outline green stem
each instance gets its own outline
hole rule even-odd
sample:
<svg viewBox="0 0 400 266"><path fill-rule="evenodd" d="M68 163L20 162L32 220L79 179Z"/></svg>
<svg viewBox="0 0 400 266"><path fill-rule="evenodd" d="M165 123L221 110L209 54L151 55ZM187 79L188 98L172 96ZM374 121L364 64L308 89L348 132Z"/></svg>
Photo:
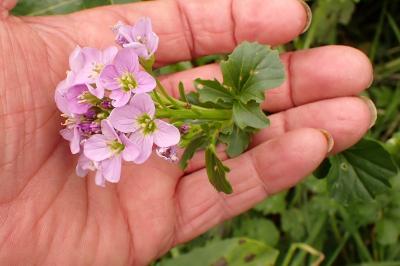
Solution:
<svg viewBox="0 0 400 266"><path fill-rule="evenodd" d="M189 109L165 109L157 110L156 117L159 118L184 119L191 119L214 120L230 120L232 116L232 111L230 110L207 109L204 108L199 112L195 110Z"/></svg>
<svg viewBox="0 0 400 266"><path fill-rule="evenodd" d="M185 103L178 101L180 100L175 99L168 94L168 93L161 83L156 77L155 79L157 84L157 88L162 95L175 107L178 108L182 108L185 104ZM181 104L183 103L184 105Z"/></svg>
<svg viewBox="0 0 400 266"><path fill-rule="evenodd" d="M399 262L397 261L387 261L385 262L376 262L368 263L354 264L348 265L351 266L399 266Z"/></svg>
<svg viewBox="0 0 400 266"><path fill-rule="evenodd" d="M361 237L359 232L357 231L356 230L353 234L353 239L354 239L358 250L362 259L368 262L372 262L373 261L372 257L369 252L369 251Z"/></svg>
<svg viewBox="0 0 400 266"><path fill-rule="evenodd" d="M325 224L327 219L327 215L322 215L318 221L315 224L306 241L306 244L313 245L316 241L316 240L319 235ZM295 258L291 266L297 266L304 265L303 261L307 253L303 251L301 251Z"/></svg>
<svg viewBox="0 0 400 266"><path fill-rule="evenodd" d="M339 243L337 247L330 257L327 263L326 262L326 266L332 266L335 261L337 257L340 253L342 250L344 246L347 242L350 236L350 233L346 232L346 233L342 239Z"/></svg>

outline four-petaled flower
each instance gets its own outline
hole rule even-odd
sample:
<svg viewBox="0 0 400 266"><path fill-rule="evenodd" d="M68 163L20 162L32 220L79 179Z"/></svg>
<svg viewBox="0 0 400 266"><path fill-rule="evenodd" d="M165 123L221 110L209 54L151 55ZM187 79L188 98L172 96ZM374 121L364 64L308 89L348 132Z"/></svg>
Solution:
<svg viewBox="0 0 400 266"><path fill-rule="evenodd" d="M114 46L107 48L103 51L94 48L86 47L82 48L77 46L70 56L69 61L70 66L71 70L75 75L75 84L85 84L92 95L94 95L101 100L104 96L104 89L99 81L100 74L106 65L111 64L115 57L118 51L118 49Z"/></svg>
<svg viewBox="0 0 400 266"><path fill-rule="evenodd" d="M135 161L139 154L139 147L127 138L124 134L118 135L114 129L110 124L108 120L102 120L101 127L102 134L96 134L90 137L84 144L84 155L89 159L97 163L98 165L96 177L97 183L102 184L104 179L110 182L116 183L120 180L122 158L126 161Z"/></svg>
<svg viewBox="0 0 400 266"><path fill-rule="evenodd" d="M114 128L124 133L131 133L128 138L140 148L139 156L133 161L136 163L142 163L148 159L152 151L153 143L160 147L169 147L177 144L180 139L180 134L178 129L172 125L165 122L159 119L154 119L155 110L155 106L151 98L148 94L137 94L132 97L130 104L123 107L114 109L111 113L109 119Z"/></svg>
<svg viewBox="0 0 400 266"><path fill-rule="evenodd" d="M133 26L124 25L122 22L119 22L115 25L113 30L116 35L116 42L124 47L130 47L134 49L138 56L143 58L148 59L154 54L158 47L159 37L153 32L150 18L144 18L141 19Z"/></svg>
<svg viewBox="0 0 400 266"><path fill-rule="evenodd" d="M138 94L152 91L156 86L156 81L151 75L144 71L140 70L138 57L133 48L124 48L119 51L114 60L113 64L105 66L100 76L100 80L104 88L112 91L109 96L113 100L111 104L115 107L120 107L126 105L129 101L132 94Z"/></svg>

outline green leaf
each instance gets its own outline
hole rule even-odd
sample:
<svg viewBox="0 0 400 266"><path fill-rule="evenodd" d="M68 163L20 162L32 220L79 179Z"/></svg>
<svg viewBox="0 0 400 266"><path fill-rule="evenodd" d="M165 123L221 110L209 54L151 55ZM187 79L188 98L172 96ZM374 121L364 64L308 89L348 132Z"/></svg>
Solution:
<svg viewBox="0 0 400 266"><path fill-rule="evenodd" d="M270 49L269 47L255 43L244 42L238 46L229 57L227 61L221 62L221 67L224 81L224 85L244 103L246 103L253 100L259 103L264 102L264 94L265 90L279 86L283 83L285 76L284 67L280 60L278 51Z"/></svg>
<svg viewBox="0 0 400 266"><path fill-rule="evenodd" d="M232 103L233 99L233 95L225 88L223 86L218 80L206 80L196 79L196 83L201 85L203 87L202 88L198 90L199 94L199 100L204 103L207 102L217 103L219 102Z"/></svg>
<svg viewBox="0 0 400 266"><path fill-rule="evenodd" d="M264 218L248 217L240 220L240 226L234 230L234 236L240 237L244 236L253 239L261 241L273 247L276 246L279 240L279 232L274 223L270 220Z"/></svg>
<svg viewBox="0 0 400 266"><path fill-rule="evenodd" d="M263 215L274 214L281 214L285 211L286 207L286 198L287 192L285 191L269 197L265 199L265 200L254 207L255 210L262 212Z"/></svg>
<svg viewBox="0 0 400 266"><path fill-rule="evenodd" d="M235 123L239 128L243 129L246 127L250 127L258 129L264 128L269 125L269 121L267 117L260 108L259 104L254 102L250 102L246 105L238 101L233 104L233 118Z"/></svg>
<svg viewBox="0 0 400 266"><path fill-rule="evenodd" d="M340 202L347 204L355 202L370 202L379 194L386 192L390 187L389 179L397 174L398 171L389 153L377 141L364 139L351 148L338 155L331 157L330 161L332 165L327 178L328 182L328 189L334 198Z"/></svg>
<svg viewBox="0 0 400 266"><path fill-rule="evenodd" d="M187 145L179 163L179 165L182 169L186 169L189 160L193 157L197 150L204 148L207 145L208 141L208 137L204 135L200 135L198 136L193 138L189 144Z"/></svg>
<svg viewBox="0 0 400 266"><path fill-rule="evenodd" d="M161 266L209 266L221 266L225 265L234 266L258 266L256 265L270 266L275 265L279 252L261 242L255 240L244 238L233 238L225 240L213 241L204 247L195 249L188 253L166 261L161 261Z"/></svg>
<svg viewBox="0 0 400 266"><path fill-rule="evenodd" d="M229 194L233 192L231 185L229 182L226 178L226 173L229 172L229 168L223 165L212 148L207 148L205 154L206 168L208 176L210 183L214 186L217 191L222 192Z"/></svg>
<svg viewBox="0 0 400 266"><path fill-rule="evenodd" d="M118 4L132 2L137 2L141 0L39 0L19 0L16 6L11 12L15 15L34 16L41 15L64 14L73 12L88 8L90 8L105 5Z"/></svg>
<svg viewBox="0 0 400 266"><path fill-rule="evenodd" d="M243 153L247 148L250 142L250 137L251 137L250 133L241 129L235 125L234 124L230 131L226 134L225 135L221 135L220 138L225 143L228 145L226 151L225 151L228 155L231 158L235 157Z"/></svg>
<svg viewBox="0 0 400 266"><path fill-rule="evenodd" d="M381 220L376 224L376 229L377 241L382 245L389 245L396 244L398 240L399 236L399 230L397 225L398 221L393 221L390 219L385 218Z"/></svg>
<svg viewBox="0 0 400 266"><path fill-rule="evenodd" d="M304 214L300 209L296 208L292 208L292 209L286 211L282 213L281 217L282 229L285 232L295 241L299 241L303 240L304 236L306 235L305 220Z"/></svg>
<svg viewBox="0 0 400 266"><path fill-rule="evenodd" d="M313 173L313 174L316 178L321 179L326 178L329 173L331 166L330 160L329 159L325 159L320 165Z"/></svg>
<svg viewBox="0 0 400 266"><path fill-rule="evenodd" d="M180 81L178 86L179 90L179 95L180 95L179 99L182 101L189 103L188 99L185 93L185 89L183 83L181 82Z"/></svg>

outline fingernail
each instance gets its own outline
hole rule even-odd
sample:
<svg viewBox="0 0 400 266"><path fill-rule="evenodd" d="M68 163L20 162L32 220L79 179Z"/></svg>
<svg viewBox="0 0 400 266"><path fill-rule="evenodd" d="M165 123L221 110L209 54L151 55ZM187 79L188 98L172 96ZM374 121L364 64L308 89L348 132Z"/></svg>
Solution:
<svg viewBox="0 0 400 266"><path fill-rule="evenodd" d="M370 111L371 117L370 126L369 124L369 129L373 127L375 125L377 118L377 110L375 105L373 101L367 97L365 96L360 96L360 100L361 98L367 105Z"/></svg>
<svg viewBox="0 0 400 266"><path fill-rule="evenodd" d="M374 81L374 76L372 76L372 78L367 88L369 88L373 85Z"/></svg>
<svg viewBox="0 0 400 266"><path fill-rule="evenodd" d="M319 129L321 133L325 136L326 139L328 144L328 148L327 153L331 152L334 146L334 140L332 136L327 130L323 129Z"/></svg>
<svg viewBox="0 0 400 266"><path fill-rule="evenodd" d="M309 5L303 0L298 0L302 5L304 8L306 12L307 17L307 21L304 29L302 33L306 32L309 28L311 24L312 20L312 11Z"/></svg>

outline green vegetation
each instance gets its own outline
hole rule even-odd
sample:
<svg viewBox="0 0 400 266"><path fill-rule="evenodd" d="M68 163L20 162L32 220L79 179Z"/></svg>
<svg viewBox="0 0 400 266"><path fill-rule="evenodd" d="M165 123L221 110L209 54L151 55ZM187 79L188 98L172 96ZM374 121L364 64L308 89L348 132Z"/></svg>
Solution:
<svg viewBox="0 0 400 266"><path fill-rule="evenodd" d="M314 0L309 2L313 9L314 19L309 31L290 44L280 47L280 51L291 51L329 44L346 44L363 50L375 65L375 81L372 87L366 92L366 96L371 97L378 107L378 121L368 134L368 139L363 141L353 148L326 161L315 175L319 177L329 175L324 180L311 176L294 188L269 198L245 214L219 225L191 242L173 249L153 265L282 265L286 266L307 265L354 265L383 266L400 265L400 179L394 164L379 160L389 152L394 158L394 163L400 166L400 26L400 1L388 0ZM33 15L65 13L93 6L133 1L91 0L21 0L13 13L20 15ZM224 56L214 55L157 69L159 75L183 70L215 61L221 60ZM356 184L346 191L347 182ZM332 190L336 184L340 188Z"/></svg>

